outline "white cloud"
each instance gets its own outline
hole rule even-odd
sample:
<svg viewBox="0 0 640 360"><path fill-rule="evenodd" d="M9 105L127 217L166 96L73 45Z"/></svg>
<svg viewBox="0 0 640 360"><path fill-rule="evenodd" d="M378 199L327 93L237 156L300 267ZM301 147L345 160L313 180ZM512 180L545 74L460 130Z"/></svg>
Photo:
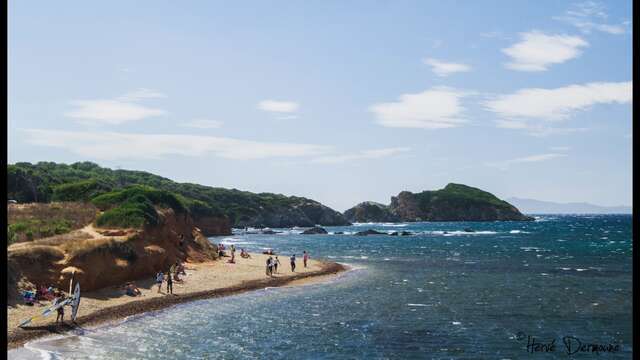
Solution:
<svg viewBox="0 0 640 360"><path fill-rule="evenodd" d="M554 146L549 148L551 149L549 150L556 151L565 152L570 150L571 148L567 146Z"/></svg>
<svg viewBox="0 0 640 360"><path fill-rule="evenodd" d="M299 106L296 102L286 101L267 100L263 100L258 103L258 108L264 111L270 112L285 113L293 113L298 110Z"/></svg>
<svg viewBox="0 0 640 360"><path fill-rule="evenodd" d="M589 44L581 38L576 36L560 35L549 35L536 31L532 31L525 33L520 33L521 41L508 48L502 49L502 52L511 57L512 61L505 64L507 68L520 71L546 71L550 65L562 63L579 56L583 47L587 47Z"/></svg>
<svg viewBox="0 0 640 360"><path fill-rule="evenodd" d="M153 90L145 88L139 88L124 95L117 98L115 100L124 101L135 101L147 99L162 98L166 98L167 96L160 92Z"/></svg>
<svg viewBox="0 0 640 360"><path fill-rule="evenodd" d="M565 12L564 16L557 16L553 19L567 23L575 27L585 34L588 34L595 30L611 34L622 34L626 33L629 22L623 22L619 24L610 24L602 22L608 17L605 7L602 3L591 1L587 1L585 2L573 4L571 8Z"/></svg>
<svg viewBox="0 0 640 360"><path fill-rule="evenodd" d="M507 170L511 165L517 164L528 163L532 163L546 161L562 157L566 157L568 154L558 153L547 153L543 154L540 154L523 157L513 159L494 162L490 162L485 164L486 166L493 167L503 170Z"/></svg>
<svg viewBox="0 0 640 360"><path fill-rule="evenodd" d="M461 104L460 99L468 94L453 89L440 87L441 88L434 88L415 94L404 94L400 96L397 102L383 103L375 104L369 107L369 111L373 112L377 118L377 123L386 127L411 128L425 128L429 129L448 128L460 126L468 121L460 117L465 109Z"/></svg>
<svg viewBox="0 0 640 360"><path fill-rule="evenodd" d="M198 119L196 119L189 122L181 124L180 126L185 127L196 128L201 129L205 129L220 128L223 124L223 122L218 120Z"/></svg>
<svg viewBox="0 0 640 360"><path fill-rule="evenodd" d="M432 67L431 68L432 70L437 76L443 77L459 72L467 72L471 70L471 66L461 63L445 62L432 58L425 58L422 62Z"/></svg>
<svg viewBox="0 0 640 360"><path fill-rule="evenodd" d="M171 155L194 156L215 156L228 159L245 160L285 157L300 157L319 156L328 152L330 148L326 146L307 144L264 142L244 140L230 138L193 135L158 134L144 134L109 132L89 132L36 129L21 129L27 133L27 142L31 144L64 149L87 158L112 160L119 159L158 159Z"/></svg>
<svg viewBox="0 0 640 360"><path fill-rule="evenodd" d="M102 123L115 125L127 122L141 120L150 117L158 116L166 114L165 110L148 107L126 101L112 100L79 100L70 102L76 109L66 112L65 116L77 119L81 122Z"/></svg>
<svg viewBox="0 0 640 360"><path fill-rule="evenodd" d="M572 85L555 89L529 88L522 89L512 94L503 95L484 103L485 108L509 120L501 120L506 124L511 124L513 129L519 126L524 126L526 119L535 119L547 121L555 121L567 119L575 112L586 109L593 105L611 103L625 104L632 102L632 81L626 82L595 82L582 85Z"/></svg>
<svg viewBox="0 0 640 360"><path fill-rule="evenodd" d="M410 148L404 147L398 147L394 148L389 148L377 149L361 151L357 153L351 154L333 155L329 155L318 157L312 160L312 162L329 164L342 163L350 161L368 159L377 159L396 155L400 153L406 152L410 150Z"/></svg>

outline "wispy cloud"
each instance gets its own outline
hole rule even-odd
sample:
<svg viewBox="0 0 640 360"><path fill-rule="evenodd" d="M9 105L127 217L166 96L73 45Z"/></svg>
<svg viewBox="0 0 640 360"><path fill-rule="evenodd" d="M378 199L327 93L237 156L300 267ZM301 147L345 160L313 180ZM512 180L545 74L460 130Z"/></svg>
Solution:
<svg viewBox="0 0 640 360"><path fill-rule="evenodd" d="M120 159L158 159L171 155L194 156L214 156L227 159L244 160L289 157L302 157L319 156L330 151L330 147L320 145L253 141L222 137L217 137L193 135L159 134L144 134L113 132L68 131L41 129L22 129L26 134L26 141L30 144L64 149L87 158L111 160Z"/></svg>
<svg viewBox="0 0 640 360"><path fill-rule="evenodd" d="M571 148L567 146L554 146L550 147L550 150L554 151L565 152L570 150Z"/></svg>
<svg viewBox="0 0 640 360"><path fill-rule="evenodd" d="M71 118L78 119L78 122L85 123L102 123L116 125L131 121L141 120L149 117L160 116L166 114L164 110L127 102L115 100L82 100L72 101L71 104L77 108L67 112L64 115Z"/></svg>
<svg viewBox="0 0 640 360"><path fill-rule="evenodd" d="M281 113L293 113L297 111L299 107L299 104L295 102L289 101L265 100L258 102L258 108L263 111Z"/></svg>
<svg viewBox="0 0 640 360"><path fill-rule="evenodd" d="M537 31L532 31L520 34L521 40L510 47L501 50L511 58L511 62L504 64L507 68L520 71L546 71L548 67L554 64L559 64L577 57L582 53L581 48L589 46L588 42L581 38L576 36L560 35L550 35Z"/></svg>
<svg viewBox="0 0 640 360"><path fill-rule="evenodd" d="M630 22L622 22L618 24L611 24L604 22L608 17L605 6L602 3L593 1L585 1L587 2L575 3L567 10L563 16L557 16L553 19L567 23L575 27L585 34L589 34L593 31L598 31L613 34L622 34L626 33L629 23Z"/></svg>
<svg viewBox="0 0 640 360"><path fill-rule="evenodd" d="M410 148L406 147L398 147L394 148L389 148L377 149L361 151L357 153L350 154L332 155L328 155L319 157L312 159L312 162L319 163L330 164L341 163L358 160L371 159L376 159L393 156L405 152L410 151Z"/></svg>
<svg viewBox="0 0 640 360"><path fill-rule="evenodd" d="M548 121L555 121L567 119L577 111L586 109L593 105L611 103L625 104L632 102L632 81L626 82L596 82L579 85L571 85L555 89L529 88L522 89L512 94L498 96L497 98L485 102L486 109L506 118L505 124L510 123L514 128L518 126L526 127L525 120L534 119Z"/></svg>
<svg viewBox="0 0 640 360"><path fill-rule="evenodd" d="M149 99L162 98L166 98L167 96L160 92L150 89L144 88L140 88L133 91L127 93L115 99L121 101L135 101Z"/></svg>
<svg viewBox="0 0 640 360"><path fill-rule="evenodd" d="M186 127L202 129L206 129L219 128L223 125L223 122L218 120L199 119L195 119L191 121L182 124L179 126Z"/></svg>
<svg viewBox="0 0 640 360"><path fill-rule="evenodd" d="M424 64L431 66L432 71L438 76L443 77L460 72L467 72L471 70L471 66L464 64L460 63L446 62L442 61L432 58L426 58L422 60Z"/></svg>
<svg viewBox="0 0 640 360"><path fill-rule="evenodd" d="M404 94L400 96L397 102L381 103L372 105L368 110L374 113L377 118L377 123L385 127L410 128L420 128L433 129L457 127L464 124L468 121L462 118L462 114L465 110L461 103L461 98L469 94L464 92L449 88L442 87L438 87L414 94Z"/></svg>
<svg viewBox="0 0 640 360"><path fill-rule="evenodd" d="M493 167L497 168L501 170L507 170L511 166L516 164L531 163L541 162L567 156L567 154L561 153L546 153L544 154L540 154L517 158L513 159L494 162L489 162L485 164L486 166Z"/></svg>
<svg viewBox="0 0 640 360"><path fill-rule="evenodd" d="M76 108L66 112L63 115L75 119L80 123L101 123L105 124L116 125L132 121L136 121L151 117L165 115L167 111L160 109L150 107L136 103L141 100L159 98L164 98L166 95L150 89L141 88L112 99L73 100L69 103Z"/></svg>

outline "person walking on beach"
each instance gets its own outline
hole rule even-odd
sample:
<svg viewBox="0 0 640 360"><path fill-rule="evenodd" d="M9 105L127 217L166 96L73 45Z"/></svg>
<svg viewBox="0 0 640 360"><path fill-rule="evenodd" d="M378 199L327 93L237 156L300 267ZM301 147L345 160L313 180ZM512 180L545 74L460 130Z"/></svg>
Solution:
<svg viewBox="0 0 640 360"><path fill-rule="evenodd" d="M275 256L275 259L272 261L273 265L273 269L275 273L278 273L278 266L280 263L279 258L278 260L278 256Z"/></svg>
<svg viewBox="0 0 640 360"><path fill-rule="evenodd" d="M270 256L266 261L266 275L271 276L272 276L272 259Z"/></svg>
<svg viewBox="0 0 640 360"><path fill-rule="evenodd" d="M295 272L296 263L294 262L296 261L295 254L293 254L290 258L291 271L294 272Z"/></svg>
<svg viewBox="0 0 640 360"><path fill-rule="evenodd" d="M172 268L170 268L167 274L167 294L173 294L172 287L173 284L172 273L171 269L174 267L172 265Z"/></svg>
<svg viewBox="0 0 640 360"><path fill-rule="evenodd" d="M163 283L164 277L164 275L162 271L159 271L156 275L156 283L158 286L158 293L161 293L161 288Z"/></svg>
<svg viewBox="0 0 640 360"><path fill-rule="evenodd" d="M307 268L307 262L310 256L309 255L306 251L303 251L304 255L303 254L303 259L304 267Z"/></svg>

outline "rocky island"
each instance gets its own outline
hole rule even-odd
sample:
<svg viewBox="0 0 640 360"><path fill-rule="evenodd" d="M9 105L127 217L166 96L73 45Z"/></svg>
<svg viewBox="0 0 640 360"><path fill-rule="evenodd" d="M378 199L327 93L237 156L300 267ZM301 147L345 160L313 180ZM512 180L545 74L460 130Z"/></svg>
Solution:
<svg viewBox="0 0 640 360"><path fill-rule="evenodd" d="M417 193L402 191L396 196L391 197L390 205L386 205L370 202L361 203L344 212L345 218L353 222L389 222L400 221L404 222L427 221L530 221L534 219L522 214L517 208L505 201L501 200L489 192L465 185L450 183L442 189Z"/></svg>

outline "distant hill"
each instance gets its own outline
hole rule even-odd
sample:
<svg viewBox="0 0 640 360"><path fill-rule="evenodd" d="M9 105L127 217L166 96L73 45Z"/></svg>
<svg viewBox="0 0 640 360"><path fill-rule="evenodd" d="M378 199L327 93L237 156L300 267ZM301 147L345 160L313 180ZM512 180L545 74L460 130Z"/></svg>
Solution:
<svg viewBox="0 0 640 360"><path fill-rule="evenodd" d="M529 221L534 219L524 215L515 207L509 203L499 199L491 193L466 185L450 183L442 189L415 193L404 191L391 198L390 206L369 202L361 203L344 212L346 218L351 221L363 222L396 221L410 222L415 221Z"/></svg>
<svg viewBox="0 0 640 360"><path fill-rule="evenodd" d="M124 196L130 193L120 191L135 186L143 186L151 189L137 187L135 192L143 191L146 195L161 194L174 202L173 206L184 207L193 218L197 226L207 235L218 235L228 233L228 229L220 229L220 224L226 222L226 226L245 227L283 227L325 225L350 225L342 214L316 201L307 198L268 193L258 193L187 183L178 183L166 178L143 171L114 170L89 162L80 162L69 165L50 162L40 162L36 164L22 162L7 166L7 198L21 203L63 201L79 201L86 202L104 198L109 194L113 197ZM140 201L135 208L129 206L126 211L144 214L140 207L146 204ZM113 214L117 218L123 218L125 214ZM153 192L154 189L163 191L168 194Z"/></svg>
<svg viewBox="0 0 640 360"><path fill-rule="evenodd" d="M553 214L628 214L632 213L632 208L628 206L614 206L610 207L606 206L601 206L583 202L564 203L560 203L512 197L507 200L516 206L523 212L529 214L542 214L546 213Z"/></svg>

